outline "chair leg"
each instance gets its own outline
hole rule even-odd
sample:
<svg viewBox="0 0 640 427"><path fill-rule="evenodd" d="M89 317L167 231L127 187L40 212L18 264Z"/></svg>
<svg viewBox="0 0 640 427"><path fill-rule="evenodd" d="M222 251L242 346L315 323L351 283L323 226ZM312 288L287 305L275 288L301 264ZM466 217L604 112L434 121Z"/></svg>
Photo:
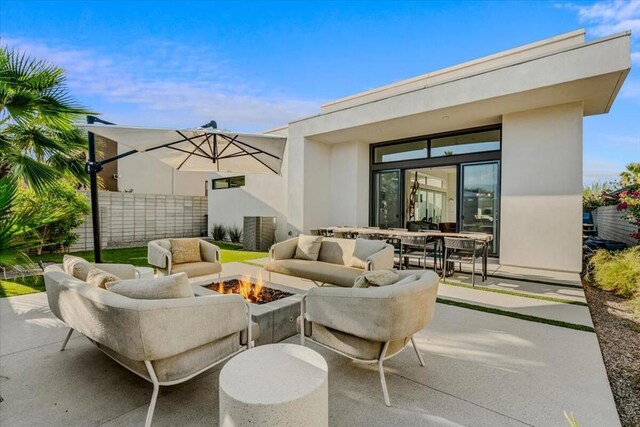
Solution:
<svg viewBox="0 0 640 427"><path fill-rule="evenodd" d="M145 427L150 427L154 413L157 399L159 391L159 383L156 375L152 365L150 361L144 361L145 365L147 368L148 372L153 384L153 391L151 400L147 415L145 422Z"/></svg>
<svg viewBox="0 0 640 427"><path fill-rule="evenodd" d="M475 287L475 255L472 259L472 287Z"/></svg>
<svg viewBox="0 0 640 427"><path fill-rule="evenodd" d="M416 345L413 335L411 337L411 342L418 358L421 366L424 367L425 367L425 363L420 352L419 351Z"/></svg>
<svg viewBox="0 0 640 427"><path fill-rule="evenodd" d="M72 334L74 330L73 328L69 328L69 331L64 340L61 348L60 351L64 351Z"/></svg>
<svg viewBox="0 0 640 427"><path fill-rule="evenodd" d="M385 404L387 406L391 406L387 388L384 370L383 365L384 357L389 345L388 340L383 347L379 357L378 363L378 367L383 393Z"/></svg>

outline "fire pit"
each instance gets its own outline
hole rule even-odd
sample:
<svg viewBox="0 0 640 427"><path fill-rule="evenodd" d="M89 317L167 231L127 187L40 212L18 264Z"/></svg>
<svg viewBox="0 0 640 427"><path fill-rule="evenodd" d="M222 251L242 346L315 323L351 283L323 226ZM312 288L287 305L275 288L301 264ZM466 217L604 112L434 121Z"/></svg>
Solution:
<svg viewBox="0 0 640 427"><path fill-rule="evenodd" d="M227 277L209 283L193 283L199 285L193 287L197 296L209 295L218 293L227 294L234 293L242 295L251 305L252 320L259 324L259 336L256 341L256 345L276 343L296 334L296 320L300 314L300 302L303 296L303 291L278 284L263 281L259 273L256 278L246 274Z"/></svg>
<svg viewBox="0 0 640 427"><path fill-rule="evenodd" d="M203 287L222 294L229 294L233 293L242 295L248 301L255 304L262 305L294 295L295 294L265 286L260 273L254 283L249 275L245 274L239 279L233 278L212 283Z"/></svg>

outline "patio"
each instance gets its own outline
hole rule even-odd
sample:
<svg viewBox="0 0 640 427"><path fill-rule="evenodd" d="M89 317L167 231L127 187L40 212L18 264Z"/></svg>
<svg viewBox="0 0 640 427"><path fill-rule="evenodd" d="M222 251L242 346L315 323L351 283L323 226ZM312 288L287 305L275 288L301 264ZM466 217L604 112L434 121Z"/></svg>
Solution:
<svg viewBox="0 0 640 427"><path fill-rule="evenodd" d="M331 425L565 425L563 411L573 412L581 426L615 426L619 422L596 337L592 332L551 325L439 303L432 323L415 337L428 367L421 368L409 348L385 364L393 407L384 406L375 367L356 363L312 344L307 344L325 357L329 366L329 412ZM0 299L0 351L2 408L0 425L129 425L142 423L145 418L151 390L148 383L119 366L80 335L73 336L65 352L58 351L67 330L49 311L44 293ZM490 276L485 288L523 294L489 292L451 284L440 286L439 297L444 300L518 313L587 327L591 325L588 309L585 305L567 304L566 300L585 302L582 289L554 284L542 284ZM181 385L161 388L153 425L218 425L218 368ZM223 276L258 272L263 259L250 262L224 264ZM275 274L273 282L304 289L314 286L310 282ZM453 278L463 283L467 278L463 275ZM279 375L265 367L265 375ZM286 342L299 343L295 335Z"/></svg>

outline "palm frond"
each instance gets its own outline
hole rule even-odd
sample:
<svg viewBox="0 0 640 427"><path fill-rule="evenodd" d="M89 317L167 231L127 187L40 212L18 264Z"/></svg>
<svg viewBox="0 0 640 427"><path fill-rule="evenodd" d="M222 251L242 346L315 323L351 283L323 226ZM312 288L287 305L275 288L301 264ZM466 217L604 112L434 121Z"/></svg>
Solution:
<svg viewBox="0 0 640 427"><path fill-rule="evenodd" d="M11 166L10 174L16 183L24 182L39 192L43 192L57 180L61 176L61 172L46 164L39 162L30 156L22 153L15 153L10 160Z"/></svg>

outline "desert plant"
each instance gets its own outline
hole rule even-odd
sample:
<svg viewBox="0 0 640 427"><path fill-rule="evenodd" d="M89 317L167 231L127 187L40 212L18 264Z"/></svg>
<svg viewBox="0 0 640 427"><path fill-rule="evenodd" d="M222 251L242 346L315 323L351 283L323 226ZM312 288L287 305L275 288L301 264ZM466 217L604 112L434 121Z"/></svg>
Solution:
<svg viewBox="0 0 640 427"><path fill-rule="evenodd" d="M602 250L597 251L590 261L590 265L592 268L592 278L595 285L605 290L613 292L625 298L631 298L631 304L638 316L640 316L640 246L635 246L619 252L610 252Z"/></svg>
<svg viewBox="0 0 640 427"><path fill-rule="evenodd" d="M213 224L212 228L211 229L211 235L214 241L224 241L226 237L227 232L225 227L221 224Z"/></svg>
<svg viewBox="0 0 640 427"><path fill-rule="evenodd" d="M239 243L242 236L242 230L239 226L235 225L234 225L227 228L227 232L232 243Z"/></svg>

